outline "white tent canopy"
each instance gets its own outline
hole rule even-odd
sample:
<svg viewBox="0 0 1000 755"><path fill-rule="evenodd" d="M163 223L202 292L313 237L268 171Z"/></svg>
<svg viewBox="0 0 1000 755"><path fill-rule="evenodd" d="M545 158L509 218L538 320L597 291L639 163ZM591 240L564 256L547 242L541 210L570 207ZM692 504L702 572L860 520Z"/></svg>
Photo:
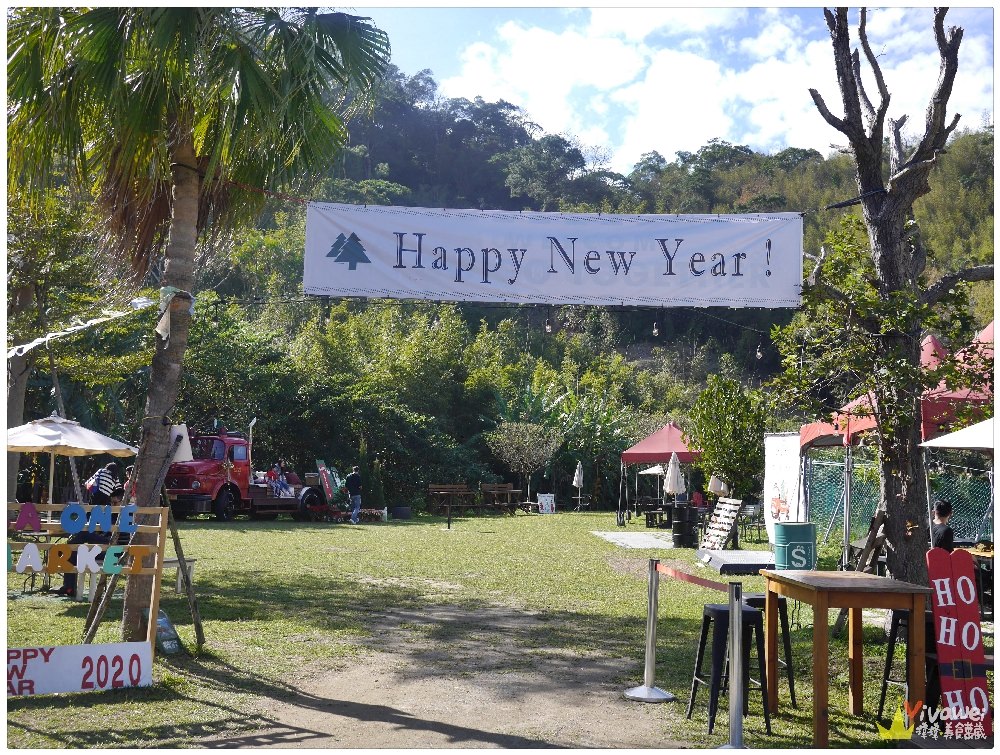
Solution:
<svg viewBox="0 0 1000 755"><path fill-rule="evenodd" d="M995 449L994 438L994 419L991 418L971 426L933 439L920 444L922 447L977 450L991 450Z"/></svg>
<svg viewBox="0 0 1000 755"><path fill-rule="evenodd" d="M45 418L31 421L23 425L8 429L7 452L43 452L50 453L49 501L52 502L55 456L84 456L102 454L107 454L117 457L136 456L138 449L84 427L77 422L59 417L54 414Z"/></svg>
<svg viewBox="0 0 1000 755"><path fill-rule="evenodd" d="M658 464L654 466L638 472L637 474L665 476L665 471L662 466Z"/></svg>

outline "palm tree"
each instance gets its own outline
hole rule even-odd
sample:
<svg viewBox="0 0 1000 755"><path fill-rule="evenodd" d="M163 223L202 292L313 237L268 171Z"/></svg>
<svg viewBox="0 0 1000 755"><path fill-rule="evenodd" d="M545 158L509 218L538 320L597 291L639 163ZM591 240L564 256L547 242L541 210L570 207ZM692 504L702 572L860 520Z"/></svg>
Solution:
<svg viewBox="0 0 1000 755"><path fill-rule="evenodd" d="M130 258L137 281L143 277L163 251L161 305L167 312L157 333L136 469L136 495L142 506L156 499L156 478L169 449L169 417L177 397L191 317L195 248L199 237L233 229L255 217L267 196L260 190L282 188L329 165L344 144L346 112L365 103L389 62L389 38L366 18L311 9L269 8L16 8L8 12L8 184L35 188L52 182L57 165L82 184L93 186L107 226L109 244ZM123 623L124 640L144 638L150 579L129 579Z"/></svg>

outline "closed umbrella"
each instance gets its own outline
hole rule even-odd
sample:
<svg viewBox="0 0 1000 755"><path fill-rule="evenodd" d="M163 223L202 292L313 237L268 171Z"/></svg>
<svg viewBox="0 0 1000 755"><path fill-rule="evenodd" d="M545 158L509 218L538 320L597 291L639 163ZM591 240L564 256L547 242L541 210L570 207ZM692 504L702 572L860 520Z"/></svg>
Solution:
<svg viewBox="0 0 1000 755"><path fill-rule="evenodd" d="M577 505L576 510L579 511L582 505L582 488L584 483L583 478L583 473L582 462L578 460L578 462L572 483L572 485L578 489L577 498Z"/></svg>
<svg viewBox="0 0 1000 755"><path fill-rule="evenodd" d="M676 452L672 452L668 465L664 482L664 493L668 493L676 495L682 493L686 490L680 468L680 463Z"/></svg>
<svg viewBox="0 0 1000 755"><path fill-rule="evenodd" d="M43 419L34 420L23 425L8 429L7 452L45 452L50 454L49 503L53 502L54 466L56 455L69 456L83 456L99 454L107 454L117 457L135 456L138 449L86 428L72 420L65 419L54 414Z"/></svg>

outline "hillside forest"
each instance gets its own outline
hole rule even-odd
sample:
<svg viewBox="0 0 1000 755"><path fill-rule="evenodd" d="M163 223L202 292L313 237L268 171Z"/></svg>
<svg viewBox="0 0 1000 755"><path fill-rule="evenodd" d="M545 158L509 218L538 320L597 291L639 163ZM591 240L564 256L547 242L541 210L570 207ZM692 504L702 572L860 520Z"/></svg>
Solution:
<svg viewBox="0 0 1000 755"><path fill-rule="evenodd" d="M420 505L427 483L509 481L568 500L576 462L582 462L586 489L601 506L618 502L619 453L669 420L705 436L706 402L727 401L755 433L793 430L856 397L850 376L823 388L806 409L774 384L785 359L777 333L804 315L787 310L496 306L329 299L301 294L306 201L464 208L587 212L724 213L794 211L804 213L806 268L822 247L860 239L856 206L826 209L857 196L851 157L792 146L769 155L713 138L695 152L647 153L627 176L609 171L606 155L569 137L542 133L514 103L442 98L430 70L411 76L391 67L370 109L348 122L350 141L331 169L269 198L255 230L200 238L195 310L181 392L170 419L200 430L254 428L254 459L260 467L282 457L299 471L312 471L318 457L341 470L360 462L372 493L389 505ZM125 311L136 296L158 298L158 265L143 281L131 279L127 263L112 253L89 196L72 191L67 180L34 209L16 191L8 197L7 348L108 310ZM63 338L8 363L8 424L45 416L56 410L55 374L68 416L99 431L136 444L149 376L156 312L154 306ZM957 132L931 175L932 191L914 209L928 252L927 280L993 259L993 129L986 125ZM950 350L958 350L993 318L993 285L989 283L961 284L969 312L938 334ZM740 459L743 495L760 493L763 448ZM21 484L46 473L47 458L21 459Z"/></svg>

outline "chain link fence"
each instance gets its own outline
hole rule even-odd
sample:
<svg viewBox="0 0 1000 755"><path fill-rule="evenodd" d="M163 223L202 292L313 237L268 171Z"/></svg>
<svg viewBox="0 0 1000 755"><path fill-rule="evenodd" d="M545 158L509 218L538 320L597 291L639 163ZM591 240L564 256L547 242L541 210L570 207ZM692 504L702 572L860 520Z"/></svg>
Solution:
<svg viewBox="0 0 1000 755"><path fill-rule="evenodd" d="M972 475L957 468L946 466L930 473L931 499L943 499L952 502L954 514L950 522L957 542L974 542L980 539L992 540L993 524L991 491L993 482L990 477ZM844 462L808 460L805 471L805 486L809 504L809 520L816 523L820 543L829 540L839 542L843 536L843 496L845 481ZM852 541L866 536L879 500L879 485L878 470L876 465L854 462L851 486L851 504L850 537Z"/></svg>

